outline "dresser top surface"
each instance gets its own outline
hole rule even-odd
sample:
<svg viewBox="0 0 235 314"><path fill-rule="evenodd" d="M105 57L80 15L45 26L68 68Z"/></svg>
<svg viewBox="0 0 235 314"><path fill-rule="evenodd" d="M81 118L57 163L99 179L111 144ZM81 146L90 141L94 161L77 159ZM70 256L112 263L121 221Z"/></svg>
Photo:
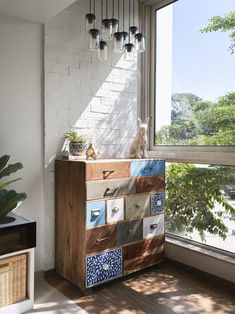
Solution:
<svg viewBox="0 0 235 314"><path fill-rule="evenodd" d="M67 162L75 161L78 162L91 163L103 163L110 162L108 163L123 162L142 161L160 160L163 160L161 159L154 158L140 159L117 159L119 158L113 159L105 159L91 160L81 159L74 157L76 158L67 159L57 158L56 160Z"/></svg>

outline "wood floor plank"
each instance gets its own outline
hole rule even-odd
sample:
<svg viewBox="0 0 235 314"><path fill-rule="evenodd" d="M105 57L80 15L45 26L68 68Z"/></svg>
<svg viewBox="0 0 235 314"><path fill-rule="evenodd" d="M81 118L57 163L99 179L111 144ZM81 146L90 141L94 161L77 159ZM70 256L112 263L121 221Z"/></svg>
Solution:
<svg viewBox="0 0 235 314"><path fill-rule="evenodd" d="M166 264L159 268L153 267L149 269L124 278L107 283L99 287L93 288L92 294L84 296L79 289L62 278L55 274L45 278L48 282L72 300L89 314L171 314L175 313L188 314L235 314L235 290L227 289L220 285L215 285L207 280L204 281L191 273L182 270L173 265Z"/></svg>

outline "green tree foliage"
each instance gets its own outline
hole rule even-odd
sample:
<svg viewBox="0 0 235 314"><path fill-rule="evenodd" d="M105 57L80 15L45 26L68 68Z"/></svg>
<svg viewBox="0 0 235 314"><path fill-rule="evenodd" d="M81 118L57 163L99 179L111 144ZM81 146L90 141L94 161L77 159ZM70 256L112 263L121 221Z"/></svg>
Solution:
<svg viewBox="0 0 235 314"><path fill-rule="evenodd" d="M223 16L215 16L209 19L209 22L207 26L201 29L201 32L204 33L215 31L229 32L229 36L231 43L231 44L229 48L232 55L235 51L235 11L233 11L228 13Z"/></svg>
<svg viewBox="0 0 235 314"><path fill-rule="evenodd" d="M179 232L183 231L187 233L191 233L196 230L198 231L202 239L205 240L205 231L226 239L227 228L224 224L222 218L224 210L214 210L216 202L222 205L226 212L235 215L235 208L232 207L221 193L221 189L227 184L235 182L235 169L232 167L213 167L203 168L197 167L191 164L171 164L167 170L167 178L166 182L167 192L168 195L166 204L167 230L173 232Z"/></svg>

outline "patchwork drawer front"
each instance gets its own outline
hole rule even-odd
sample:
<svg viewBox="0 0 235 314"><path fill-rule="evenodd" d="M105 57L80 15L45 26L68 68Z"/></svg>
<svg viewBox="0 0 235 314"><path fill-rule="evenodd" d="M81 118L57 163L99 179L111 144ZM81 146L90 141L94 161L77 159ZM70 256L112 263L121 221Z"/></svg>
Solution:
<svg viewBox="0 0 235 314"><path fill-rule="evenodd" d="M116 197L135 193L136 190L135 185L135 179L131 178L126 178L122 179L100 180L92 181L88 181L86 185L87 189L87 200L97 199L102 198L112 198Z"/></svg>
<svg viewBox="0 0 235 314"><path fill-rule="evenodd" d="M162 160L144 160L142 161L132 161L131 164L131 176L149 176L164 175L165 171L165 162Z"/></svg>
<svg viewBox="0 0 235 314"><path fill-rule="evenodd" d="M136 181L136 193L140 193L158 191L164 191L165 187L165 177L138 177Z"/></svg>
<svg viewBox="0 0 235 314"><path fill-rule="evenodd" d="M142 257L137 258L133 260L124 260L124 275L126 275L134 272L152 265L157 264L163 261L164 261L164 251L158 253L146 255Z"/></svg>
<svg viewBox="0 0 235 314"><path fill-rule="evenodd" d="M164 234L164 215L162 214L154 216L150 217L147 217L143 219L143 238L146 239L151 238L155 236Z"/></svg>
<svg viewBox="0 0 235 314"><path fill-rule="evenodd" d="M151 213L152 215L160 213L164 211L165 207L165 193L161 192L159 193L152 193L151 196Z"/></svg>
<svg viewBox="0 0 235 314"><path fill-rule="evenodd" d="M116 240L117 234L116 230L117 228L116 224L111 224L113 225L106 225L102 227L96 228L94 228L86 230L86 254L88 255L92 253L104 251L104 250L115 247L116 245Z"/></svg>
<svg viewBox="0 0 235 314"><path fill-rule="evenodd" d="M141 220L135 220L131 221L127 221L120 223L118 223L117 228L117 245L121 245L132 242L138 241L142 239L142 227Z"/></svg>
<svg viewBox="0 0 235 314"><path fill-rule="evenodd" d="M107 281L122 275L122 248L118 248L118 249L111 250L107 252L86 257L86 287L90 287L94 285L98 284L102 282Z"/></svg>
<svg viewBox="0 0 235 314"><path fill-rule="evenodd" d="M105 224L105 201L103 200L99 200L101 201L97 201L87 202L86 209L86 227L94 227L100 225Z"/></svg>
<svg viewBox="0 0 235 314"><path fill-rule="evenodd" d="M115 199L107 200L107 223L110 223L120 221L124 219L124 199L122 198L118 199Z"/></svg>
<svg viewBox="0 0 235 314"><path fill-rule="evenodd" d="M102 162L98 162L96 161L91 163L87 163L86 168L86 180L90 181L91 180L104 180L109 179L122 178L129 177L130 175L130 162Z"/></svg>
<svg viewBox="0 0 235 314"><path fill-rule="evenodd" d="M146 216L150 214L150 194L137 194L135 195L131 195L126 197L126 203L125 218L127 219L131 218L142 217Z"/></svg>
<svg viewBox="0 0 235 314"><path fill-rule="evenodd" d="M165 236L163 235L161 236L155 237L151 239L144 240L140 242L128 245L124 247L123 252L123 259L126 260L132 260L139 257L151 255L164 251Z"/></svg>

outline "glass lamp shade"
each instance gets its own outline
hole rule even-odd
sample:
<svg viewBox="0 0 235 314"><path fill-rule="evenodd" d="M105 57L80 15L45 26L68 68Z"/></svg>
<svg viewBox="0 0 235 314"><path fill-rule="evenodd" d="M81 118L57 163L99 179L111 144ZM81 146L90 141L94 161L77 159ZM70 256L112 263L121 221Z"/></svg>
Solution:
<svg viewBox="0 0 235 314"><path fill-rule="evenodd" d="M128 44L125 44L124 53L124 59L127 61L133 61L134 59L134 48L135 48L134 44L130 43L126 43Z"/></svg>
<svg viewBox="0 0 235 314"><path fill-rule="evenodd" d="M123 51L124 44L123 43L123 36L122 32L118 32L114 33L114 52L117 53L122 53Z"/></svg>
<svg viewBox="0 0 235 314"><path fill-rule="evenodd" d="M89 49L91 50L95 50L99 47L100 35L100 31L97 29L91 29L89 32L90 36Z"/></svg>
<svg viewBox="0 0 235 314"><path fill-rule="evenodd" d="M110 19L103 19L102 22L102 30L101 28L102 35L102 39L107 40L105 41L110 40L112 39L112 25Z"/></svg>
<svg viewBox="0 0 235 314"><path fill-rule="evenodd" d="M114 18L110 19L110 20L112 28L112 38L117 31L118 33L118 20Z"/></svg>
<svg viewBox="0 0 235 314"><path fill-rule="evenodd" d="M135 35L137 34L138 28L136 26L132 26L129 28L130 34L130 43L135 44Z"/></svg>
<svg viewBox="0 0 235 314"><path fill-rule="evenodd" d="M107 42L103 41L100 41L98 50L97 51L97 58L101 61L106 61L107 59Z"/></svg>
<svg viewBox="0 0 235 314"><path fill-rule="evenodd" d="M128 43L128 38L129 36L127 32L123 31L122 33L123 37L123 49L125 45L126 44Z"/></svg>
<svg viewBox="0 0 235 314"><path fill-rule="evenodd" d="M88 32L92 29L96 28L95 27L96 16L94 14L88 13L90 14L86 14L85 19L85 27L87 32Z"/></svg>
<svg viewBox="0 0 235 314"><path fill-rule="evenodd" d="M135 35L135 42L136 52L140 53L145 51L145 38L143 34L141 33L139 33Z"/></svg>

